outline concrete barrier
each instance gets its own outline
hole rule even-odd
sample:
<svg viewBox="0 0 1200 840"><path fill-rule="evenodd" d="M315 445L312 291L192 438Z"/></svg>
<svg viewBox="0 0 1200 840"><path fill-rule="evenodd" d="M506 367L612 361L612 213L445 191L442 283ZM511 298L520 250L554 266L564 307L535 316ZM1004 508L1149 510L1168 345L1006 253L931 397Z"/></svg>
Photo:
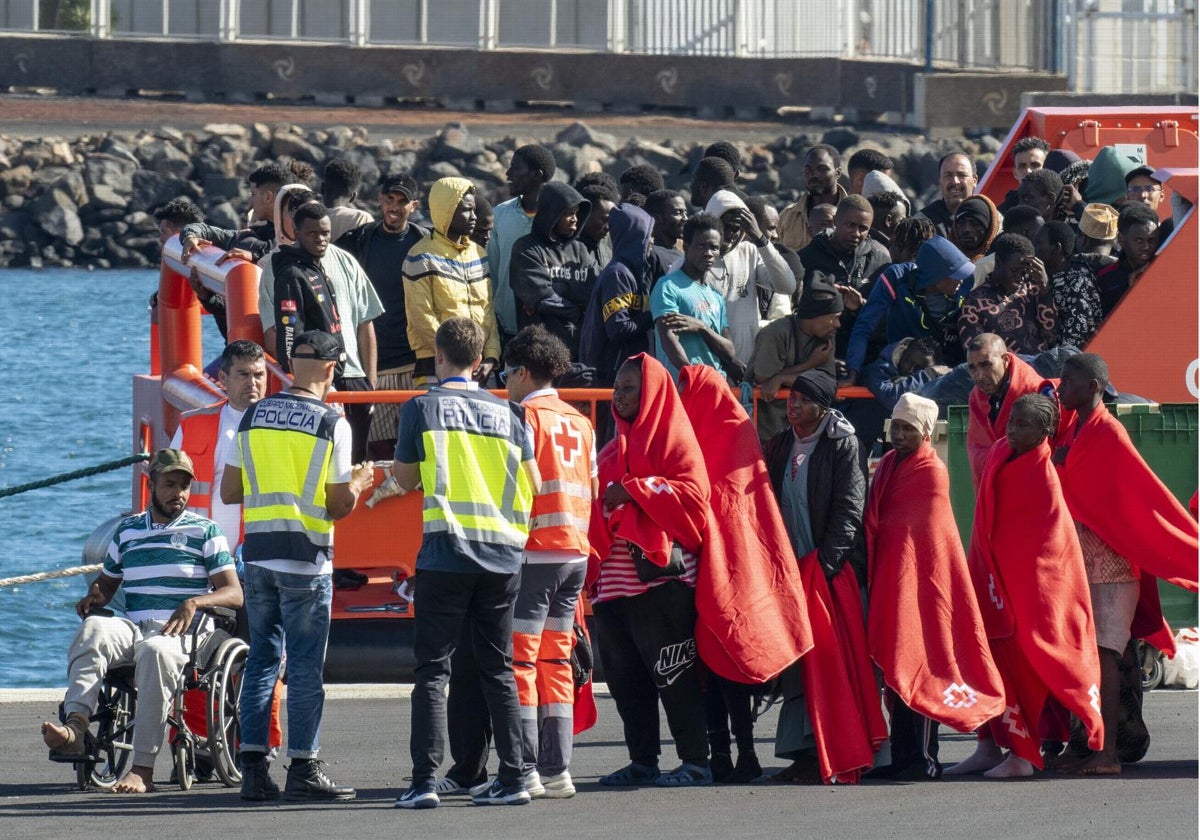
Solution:
<svg viewBox="0 0 1200 840"><path fill-rule="evenodd" d="M1065 78L1039 74L1010 75L948 72L926 76L915 63L831 58L763 59L665 55L617 55L593 52L474 50L452 48L360 47L326 44L94 39L56 36L0 35L0 51L13 60L0 62L0 89L53 89L64 94L126 95L134 91L172 92L203 101L255 101L278 99L335 104L383 105L397 101L433 101L455 108L506 108L532 102L564 102L585 110L677 109L703 116L752 118L772 114L783 108L809 108L816 119L840 114L852 121L878 120L918 127L1008 127L1018 115L1023 91L1064 89Z"/></svg>

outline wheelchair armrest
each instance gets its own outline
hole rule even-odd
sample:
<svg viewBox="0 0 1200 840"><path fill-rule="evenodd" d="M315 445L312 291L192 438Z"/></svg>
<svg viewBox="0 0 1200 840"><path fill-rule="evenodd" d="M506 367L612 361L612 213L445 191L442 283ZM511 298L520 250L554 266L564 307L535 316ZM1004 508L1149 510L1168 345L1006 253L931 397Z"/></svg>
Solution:
<svg viewBox="0 0 1200 840"><path fill-rule="evenodd" d="M214 620L215 625L220 629L232 635L235 631L238 623L236 610L218 606L200 607L198 612L204 613L210 615Z"/></svg>

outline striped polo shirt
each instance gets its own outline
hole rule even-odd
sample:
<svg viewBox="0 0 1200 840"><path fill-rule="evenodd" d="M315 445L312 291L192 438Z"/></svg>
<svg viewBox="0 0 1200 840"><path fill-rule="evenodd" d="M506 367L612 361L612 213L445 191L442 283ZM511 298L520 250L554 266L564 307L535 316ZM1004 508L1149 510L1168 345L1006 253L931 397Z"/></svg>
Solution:
<svg viewBox="0 0 1200 840"><path fill-rule="evenodd" d="M103 575L120 580L125 596L127 618L135 623L151 620L167 620L183 600L210 592L209 575L225 568L233 569L234 565L225 536L213 521L186 510L171 522L161 525L154 523L149 512L125 518L117 527L102 568Z"/></svg>

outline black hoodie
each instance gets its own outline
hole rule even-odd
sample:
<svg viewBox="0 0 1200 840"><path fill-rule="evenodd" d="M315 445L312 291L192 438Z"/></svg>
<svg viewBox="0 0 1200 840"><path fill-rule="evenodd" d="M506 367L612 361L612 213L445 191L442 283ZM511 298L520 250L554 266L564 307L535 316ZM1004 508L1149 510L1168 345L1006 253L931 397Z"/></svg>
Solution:
<svg viewBox="0 0 1200 840"><path fill-rule="evenodd" d="M342 327L332 287L317 258L295 245L284 245L271 256L274 284L276 339L277 358L283 369L290 372L290 361L295 337L308 330L320 330L331 334L342 344ZM336 369L339 377L342 373L343 365L340 361Z"/></svg>
<svg viewBox="0 0 1200 840"><path fill-rule="evenodd" d="M516 241L511 252L510 283L516 299L518 329L531 324L541 323L568 346L573 362L578 360L579 332L596 280L598 270L588 249L577 237L590 214L591 204L569 185L550 181L541 188L531 232ZM579 204L577 234L566 240L558 240L551 232L565 212Z"/></svg>

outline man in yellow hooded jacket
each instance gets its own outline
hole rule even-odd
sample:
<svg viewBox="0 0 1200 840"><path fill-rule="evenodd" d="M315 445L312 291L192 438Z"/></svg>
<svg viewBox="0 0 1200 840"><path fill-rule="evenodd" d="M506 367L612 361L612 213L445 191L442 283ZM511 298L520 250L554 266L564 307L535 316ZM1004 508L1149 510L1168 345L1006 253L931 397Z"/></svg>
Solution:
<svg viewBox="0 0 1200 840"><path fill-rule="evenodd" d="M439 325L453 317L466 317L480 324L485 334L483 361L475 374L476 381L484 383L497 366L500 353L498 332L494 313L489 268L485 252L470 237L476 225L474 186L470 180L458 177L448 177L437 180L429 190L428 206L433 232L412 247L405 260L403 270L408 339L415 354L414 381L420 385L437 384L434 370L435 336Z"/></svg>

